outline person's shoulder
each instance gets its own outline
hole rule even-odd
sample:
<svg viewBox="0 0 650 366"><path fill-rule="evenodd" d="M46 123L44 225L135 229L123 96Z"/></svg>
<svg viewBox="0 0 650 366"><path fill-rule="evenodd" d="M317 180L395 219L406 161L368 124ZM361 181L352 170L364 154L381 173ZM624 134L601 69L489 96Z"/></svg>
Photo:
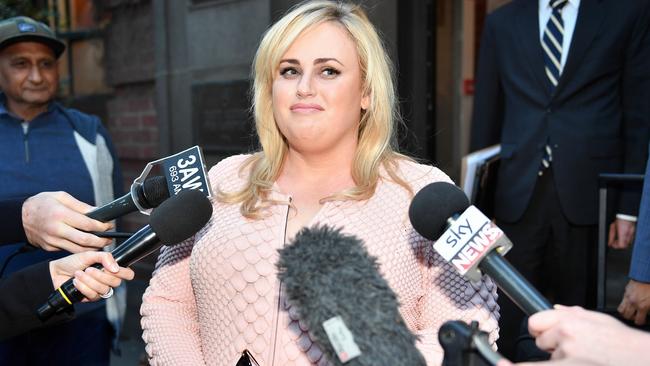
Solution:
<svg viewBox="0 0 650 366"><path fill-rule="evenodd" d="M74 108L66 107L56 102L55 107L59 109L62 113L73 120L72 122L90 123L93 124L101 124L101 120L95 115L86 113Z"/></svg>
<svg viewBox="0 0 650 366"><path fill-rule="evenodd" d="M512 17L516 15L522 5L533 6L526 3L534 0L515 0L500 6L489 13L486 18L486 24L491 24L498 25L501 21L512 20ZM537 7L537 4L533 5ZM537 12L534 13L537 14Z"/></svg>
<svg viewBox="0 0 650 366"><path fill-rule="evenodd" d="M438 182L445 182L454 183L449 176L437 167L431 165L419 163L415 161L407 159L398 159L398 165L399 173L402 178L411 185L414 192L418 191L425 186L431 183Z"/></svg>
<svg viewBox="0 0 650 366"><path fill-rule="evenodd" d="M55 108L58 108L59 112L68 120L74 130L76 131L87 140L94 143L97 134L107 137L107 133L101 122L100 118L94 115L85 113L76 109L65 107L55 102Z"/></svg>
<svg viewBox="0 0 650 366"><path fill-rule="evenodd" d="M254 155L250 154L240 154L227 157L218 162L217 164L210 168L208 175L211 183L213 187L220 187L222 190L226 186L238 186L247 180L248 169L242 169L250 159L252 159Z"/></svg>

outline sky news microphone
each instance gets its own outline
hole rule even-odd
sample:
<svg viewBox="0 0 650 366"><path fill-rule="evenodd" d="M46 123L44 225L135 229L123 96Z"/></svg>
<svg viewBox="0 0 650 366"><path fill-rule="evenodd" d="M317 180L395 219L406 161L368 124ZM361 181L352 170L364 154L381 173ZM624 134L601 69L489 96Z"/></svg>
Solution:
<svg viewBox="0 0 650 366"><path fill-rule="evenodd" d="M98 208L85 215L98 221L107 222L132 212L139 211L138 204L145 209L149 209L157 207L170 196L168 191L166 179L162 176L154 176L145 180L142 185L137 185L134 190L117 199Z"/></svg>
<svg viewBox="0 0 650 366"><path fill-rule="evenodd" d="M455 185L445 182L436 182L426 186L417 193L411 203L409 210L410 221L415 230L425 238L435 241L434 250L456 268L460 274L473 281L479 281L482 272L490 276L501 290L520 308L528 315L552 308L551 304L502 256L512 247L512 243L498 227L475 207L470 205L465 193Z"/></svg>
<svg viewBox="0 0 650 366"><path fill-rule="evenodd" d="M150 223L137 232L131 237L112 251L111 253L118 264L123 267L127 267L158 249L161 245L172 245L177 244L192 236L206 224L212 215L212 206L207 197L201 192L194 190L190 190L182 192L161 204L158 208L154 209L150 217ZM47 320L54 314L83 299L83 295L73 284L72 277L52 293L46 302L37 311L39 318L43 321ZM101 264L93 267L101 269Z"/></svg>
<svg viewBox="0 0 650 366"><path fill-rule="evenodd" d="M333 364L350 366L373 365L384 366L407 365L415 366L427 364L415 345L416 338L407 327L399 311L396 296L384 278L380 275L376 258L369 255L361 241L356 237L343 234L340 230L324 226L318 226L313 228L304 228L296 236L292 243L279 251L278 276L284 286L289 304L296 307L301 320L305 322L313 339Z"/></svg>

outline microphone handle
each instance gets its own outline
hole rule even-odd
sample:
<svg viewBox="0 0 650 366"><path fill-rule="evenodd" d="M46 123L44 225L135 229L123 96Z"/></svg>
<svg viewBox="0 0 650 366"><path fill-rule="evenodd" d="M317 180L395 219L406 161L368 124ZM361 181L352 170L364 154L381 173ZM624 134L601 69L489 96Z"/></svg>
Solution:
<svg viewBox="0 0 650 366"><path fill-rule="evenodd" d="M156 234L149 225L146 225L122 244L116 247L111 253L118 264L122 267L127 267L143 258L158 249L162 244ZM137 245L124 245L128 243L137 243Z"/></svg>
<svg viewBox="0 0 650 366"><path fill-rule="evenodd" d="M156 234L149 225L146 225L118 247L114 249L111 253L118 264L123 267L127 267L149 254L158 249L162 244ZM37 311L37 315L41 321L45 321L55 314L80 301L85 297L74 285L71 277L52 293L48 298L47 302L40 306ZM91 266L99 269L103 269L102 265L97 263Z"/></svg>
<svg viewBox="0 0 650 366"><path fill-rule="evenodd" d="M478 266L482 271L490 276L501 290L521 309L529 316L540 311L552 309L550 302L535 289L509 262L494 250L492 250L482 259Z"/></svg>
<svg viewBox="0 0 650 366"><path fill-rule="evenodd" d="M99 221L106 222L110 221L116 218L138 210L137 206L135 204L130 192L128 193L118 199L113 201L90 212L85 215Z"/></svg>

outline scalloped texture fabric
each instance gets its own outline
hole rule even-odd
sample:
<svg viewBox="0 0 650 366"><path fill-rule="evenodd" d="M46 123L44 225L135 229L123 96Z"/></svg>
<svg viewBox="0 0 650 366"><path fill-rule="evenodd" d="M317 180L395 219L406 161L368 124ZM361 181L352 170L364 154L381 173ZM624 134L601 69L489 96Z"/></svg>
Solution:
<svg viewBox="0 0 650 366"><path fill-rule="evenodd" d="M244 349L248 349L262 366L323 365L330 364L298 317L296 309L288 305L276 274L277 250L284 245L288 205L276 205L270 208L268 217L261 220L249 220L240 216L238 205L227 205L214 201L214 215L206 226L192 238L178 245L163 248L141 307L143 336L151 365L213 365L234 366ZM408 215L409 195L401 186L383 179L378 185L375 195L367 201L335 201L325 203L311 222L343 227L344 232L354 235L363 240L370 254L378 258L381 272L398 297L401 313L407 325L420 339L417 345L430 365L441 365L443 354L437 340L437 329L447 320L479 321L482 329L488 332L492 343L496 340L498 331L498 308L495 284L487 277L480 283L472 284L456 274L453 268L433 251L431 242L418 235L409 223ZM211 169L209 173L214 190L233 191L243 186L245 180L238 169L249 155L239 155L225 159ZM437 181L450 181L449 177L437 168L405 161L400 163L400 171L416 192L425 185ZM288 202L290 198L275 189L272 198Z"/></svg>

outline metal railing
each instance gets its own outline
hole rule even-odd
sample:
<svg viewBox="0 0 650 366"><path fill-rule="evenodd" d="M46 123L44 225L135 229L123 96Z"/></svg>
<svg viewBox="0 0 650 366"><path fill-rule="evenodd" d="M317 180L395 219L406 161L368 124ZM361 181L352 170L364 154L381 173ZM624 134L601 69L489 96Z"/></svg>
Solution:
<svg viewBox="0 0 650 366"><path fill-rule="evenodd" d="M607 198L609 185L613 183L638 183L643 181L645 175L639 174L611 174L605 173L599 175L598 181L599 191L599 204L598 227L598 244L597 267L597 309L604 309L606 305L606 277L607 265L606 261L607 249Z"/></svg>

